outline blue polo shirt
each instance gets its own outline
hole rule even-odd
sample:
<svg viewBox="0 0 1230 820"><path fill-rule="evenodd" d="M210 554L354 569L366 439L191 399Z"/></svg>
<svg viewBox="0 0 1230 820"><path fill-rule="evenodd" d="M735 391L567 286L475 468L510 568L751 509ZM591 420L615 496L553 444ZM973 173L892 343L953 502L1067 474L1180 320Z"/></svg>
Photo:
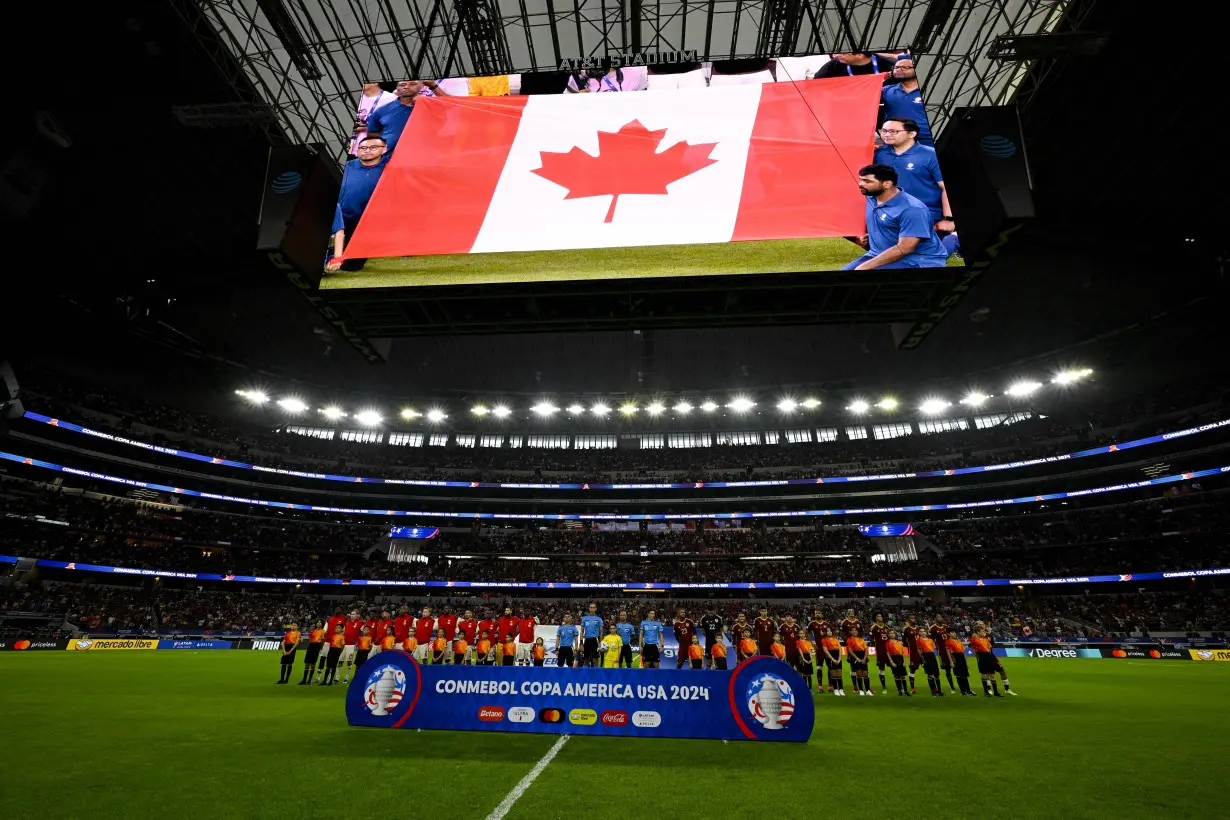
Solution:
<svg viewBox="0 0 1230 820"><path fill-rule="evenodd" d="M602 637L602 630L603 622L601 617L597 615L584 615L581 620L581 625L583 637L587 639L594 639Z"/></svg>
<svg viewBox="0 0 1230 820"><path fill-rule="evenodd" d="M866 222L869 244L867 258L871 258L896 245L900 236L920 238L915 251L897 262L893 263L893 267L941 267L945 265L948 254L941 244L930 220L928 210L922 202L904 191L883 203L878 202L875 197L866 197Z"/></svg>
<svg viewBox="0 0 1230 820"><path fill-rule="evenodd" d="M875 149L873 163L892 166L898 173L898 186L905 192L921 201L934 216L933 223L942 215L942 194L939 186L943 181L936 152L932 147L916 144L901 154L896 153L892 147L885 145Z"/></svg>
<svg viewBox="0 0 1230 820"><path fill-rule="evenodd" d="M644 641L646 645L656 645L660 643L663 629L663 624L655 620L643 620L639 626L644 635Z"/></svg>
<svg viewBox="0 0 1230 820"><path fill-rule="evenodd" d="M633 645L633 639L636 629L632 623L628 622L617 622L616 627L617 633L623 642L624 647Z"/></svg>
<svg viewBox="0 0 1230 820"><path fill-rule="evenodd" d="M883 119L910 119L918 123L919 129L916 139L926 145L933 145L934 141L927 118L920 88L909 91L903 90L901 84L884 86L881 97Z"/></svg>
<svg viewBox="0 0 1230 820"><path fill-rule="evenodd" d="M332 233L344 229L345 223L356 224L366 208L387 164L389 158L387 153L374 165L366 168L359 159L349 160L345 166L332 228Z"/></svg>
<svg viewBox="0 0 1230 820"><path fill-rule="evenodd" d="M368 133L377 133L386 141L386 155L391 154L414 109L414 104L404 105L398 100L380 107L370 115L367 124Z"/></svg>

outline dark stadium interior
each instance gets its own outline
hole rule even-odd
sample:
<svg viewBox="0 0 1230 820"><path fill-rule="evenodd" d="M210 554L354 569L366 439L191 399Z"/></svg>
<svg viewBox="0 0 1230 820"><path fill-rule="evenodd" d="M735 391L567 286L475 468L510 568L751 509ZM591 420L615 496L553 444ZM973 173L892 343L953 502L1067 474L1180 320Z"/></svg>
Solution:
<svg viewBox="0 0 1230 820"><path fill-rule="evenodd" d="M204 35L206 0L124 0L74 9L54 59L8 61L10 123L0 138L0 204L12 237L0 306L0 648L61 648L105 638L220 641L252 650L338 612L437 611L497 618L508 606L551 628L599 601L604 619L623 609L632 622L716 613L734 647L736 615L811 618L943 622L967 642L985 626L1016 672L1046 647L1118 658L1190 657L1230 648L1230 370L1225 351L1225 227L1215 205L1224 175L1213 162L1191 160L1194 134L1211 142L1216 52L1157 45L1191 43L1193 21L1150 5L1068 0L1081 32L1106 35L1099 52L1040 59L1016 96L1037 209L914 345L922 320L890 323L859 306L861 284L833 285L811 322L799 320L791 292L753 281L694 284L708 318L671 323L679 302L615 282L588 321L558 311L590 300L589 291L499 292L472 285L428 295L300 290L255 251L270 148L290 143L276 117L200 128L188 109L241 102L224 56ZM351 343L326 313L377 308L397 300L408 332ZM46 31L45 7L11 9L11 30ZM1063 801L1003 816L1097 816ZM1029 712L1030 725L1070 719L1076 700ZM960 268L941 268L925 305L943 301ZM492 751L520 773L545 749ZM474 332L479 316L505 318L509 332ZM394 537L395 526L439 530L429 539ZM697 805L672 803L673 816L696 816ZM441 760L466 759L446 744ZM1121 816L1145 816L1138 801Z"/></svg>

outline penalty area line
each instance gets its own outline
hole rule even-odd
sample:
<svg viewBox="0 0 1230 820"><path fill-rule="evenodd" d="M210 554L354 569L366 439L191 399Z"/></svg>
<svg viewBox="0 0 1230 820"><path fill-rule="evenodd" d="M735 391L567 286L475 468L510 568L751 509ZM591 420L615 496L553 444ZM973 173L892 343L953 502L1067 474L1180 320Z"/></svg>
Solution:
<svg viewBox="0 0 1230 820"><path fill-rule="evenodd" d="M569 735L562 735L548 751L505 797L501 803L487 816L485 820L501 820L551 762L569 739Z"/></svg>

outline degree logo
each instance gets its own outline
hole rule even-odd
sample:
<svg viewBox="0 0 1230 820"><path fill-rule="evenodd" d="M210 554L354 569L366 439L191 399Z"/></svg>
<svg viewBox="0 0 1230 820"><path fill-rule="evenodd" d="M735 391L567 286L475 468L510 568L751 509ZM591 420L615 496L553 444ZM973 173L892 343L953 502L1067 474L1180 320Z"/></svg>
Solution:
<svg viewBox="0 0 1230 820"><path fill-rule="evenodd" d="M505 716L505 711L503 707L495 706L481 707L478 713L478 720L485 722L498 722L503 720Z"/></svg>
<svg viewBox="0 0 1230 820"><path fill-rule="evenodd" d="M597 721L598 717L596 712L591 709L572 709L568 715L569 722L575 725L585 726L594 725Z"/></svg>
<svg viewBox="0 0 1230 820"><path fill-rule="evenodd" d="M563 722L564 718L564 714L562 710L554 708L541 708L538 713L538 717L540 722L551 724L557 724Z"/></svg>

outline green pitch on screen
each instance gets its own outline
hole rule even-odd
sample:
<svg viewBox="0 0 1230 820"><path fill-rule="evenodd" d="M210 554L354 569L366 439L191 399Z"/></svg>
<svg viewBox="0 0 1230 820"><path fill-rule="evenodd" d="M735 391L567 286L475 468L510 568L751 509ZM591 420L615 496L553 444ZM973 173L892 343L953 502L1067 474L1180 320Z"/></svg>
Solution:
<svg viewBox="0 0 1230 820"><path fill-rule="evenodd" d="M325 272L321 284L322 289L429 286L715 275L806 272L836 270L863 253L862 248L843 238L804 239L661 246L385 258L369 260L361 272ZM950 258L949 266L963 265L960 259Z"/></svg>
<svg viewBox="0 0 1230 820"><path fill-rule="evenodd" d="M719 820L759 817L974 818L1140 818L1221 816L1230 712L1230 664L1145 661L1007 659L1015 698L816 696L817 720L811 742L806 745L572 737L510 811L509 820L669 818ZM328 820L398 816L447 820L485 818L554 744L555 736L355 729L345 723L342 687L277 686L277 652L97 652L0 653L0 772L0 818L324 818Z"/></svg>

